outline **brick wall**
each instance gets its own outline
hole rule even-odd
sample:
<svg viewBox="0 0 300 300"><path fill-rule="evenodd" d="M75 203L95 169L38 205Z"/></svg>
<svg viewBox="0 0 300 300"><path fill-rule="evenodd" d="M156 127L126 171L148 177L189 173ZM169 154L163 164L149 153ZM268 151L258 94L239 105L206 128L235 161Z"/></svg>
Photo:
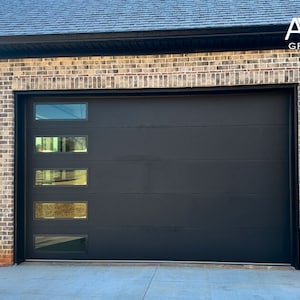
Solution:
<svg viewBox="0 0 300 300"><path fill-rule="evenodd" d="M14 91L35 90L105 89L167 88L204 87L273 84L295 83L299 84L300 51L295 50L249 51L161 55L133 56L56 58L18 59L0 60L0 265L13 264L14 230L14 111L13 95Z"/></svg>

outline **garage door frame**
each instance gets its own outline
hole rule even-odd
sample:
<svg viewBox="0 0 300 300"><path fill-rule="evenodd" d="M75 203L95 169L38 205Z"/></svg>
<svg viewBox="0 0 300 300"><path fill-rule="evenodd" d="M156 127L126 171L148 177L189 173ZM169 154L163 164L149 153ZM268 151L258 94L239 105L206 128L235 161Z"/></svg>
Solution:
<svg viewBox="0 0 300 300"><path fill-rule="evenodd" d="M298 97L298 86L294 84L288 84L286 85L272 85L231 87L227 87L171 89L128 90L105 90L51 91L25 91L15 92L15 175L15 236L14 259L15 263L22 263L25 259L25 244L26 222L25 209L26 201L25 197L26 191L25 177L26 163L26 131L25 108L26 100L34 96L44 97L45 96L52 97L77 96L133 96L178 95L217 94L244 93L276 91L283 90L290 94L289 129L289 171L290 205L291 209L290 213L291 245L291 249L292 265L298 269L300 268L299 263L299 239L300 235L299 226L299 203L298 180L298 107L297 103Z"/></svg>

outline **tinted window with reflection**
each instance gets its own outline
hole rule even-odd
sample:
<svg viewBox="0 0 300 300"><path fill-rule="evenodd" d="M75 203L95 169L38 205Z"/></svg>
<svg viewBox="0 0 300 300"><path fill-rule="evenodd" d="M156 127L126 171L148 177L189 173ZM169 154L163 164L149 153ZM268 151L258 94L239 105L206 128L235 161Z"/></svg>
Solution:
<svg viewBox="0 0 300 300"><path fill-rule="evenodd" d="M66 186L83 185L81 186L87 185L87 170L85 169L37 169L39 170L35 170L35 185L38 186L47 186L51 185L58 186Z"/></svg>
<svg viewBox="0 0 300 300"><path fill-rule="evenodd" d="M37 219L87 219L87 202L34 202L34 217Z"/></svg>
<svg viewBox="0 0 300 300"><path fill-rule="evenodd" d="M59 103L36 103L35 106L35 120L82 120L87 119L87 104L81 103L63 103L65 104Z"/></svg>
<svg viewBox="0 0 300 300"><path fill-rule="evenodd" d="M77 137L73 136L69 137L65 136L59 136L53 137L55 136L51 137L35 137L35 151L37 152L48 153L54 153L77 152L87 152L87 137Z"/></svg>
<svg viewBox="0 0 300 300"><path fill-rule="evenodd" d="M87 241L87 237L82 235L36 235L34 238L34 248L36 251L45 252L82 252L86 251Z"/></svg>

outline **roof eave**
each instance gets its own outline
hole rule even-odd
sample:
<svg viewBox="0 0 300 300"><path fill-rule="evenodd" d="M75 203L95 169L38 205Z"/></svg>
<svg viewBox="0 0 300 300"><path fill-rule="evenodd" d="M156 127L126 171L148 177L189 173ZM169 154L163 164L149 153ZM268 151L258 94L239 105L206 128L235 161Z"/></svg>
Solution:
<svg viewBox="0 0 300 300"><path fill-rule="evenodd" d="M289 24L281 24L279 25L265 25L245 26L226 28L210 28L198 29L128 32L92 33L66 34L11 36L0 36L0 58L50 57L67 56L119 55L139 54L176 53L218 51L243 50L266 49L275 49L286 48L287 44L284 38Z"/></svg>

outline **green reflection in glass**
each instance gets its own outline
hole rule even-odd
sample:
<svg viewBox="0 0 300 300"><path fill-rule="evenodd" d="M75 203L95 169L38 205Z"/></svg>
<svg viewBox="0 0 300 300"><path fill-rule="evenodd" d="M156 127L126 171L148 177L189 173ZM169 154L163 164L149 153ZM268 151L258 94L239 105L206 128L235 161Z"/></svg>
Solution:
<svg viewBox="0 0 300 300"><path fill-rule="evenodd" d="M36 251L45 252L82 252L86 251L87 240L87 236L77 235L36 235L34 238L34 248Z"/></svg>
<svg viewBox="0 0 300 300"><path fill-rule="evenodd" d="M52 185L59 186L68 186L79 185L83 186L87 185L87 170L85 169L38 169L40 170L35 170L35 185L38 186Z"/></svg>
<svg viewBox="0 0 300 300"><path fill-rule="evenodd" d="M36 152L48 153L52 153L79 152L87 152L87 137L67 136L58 136L56 137L53 136L49 137L35 137L35 146Z"/></svg>

